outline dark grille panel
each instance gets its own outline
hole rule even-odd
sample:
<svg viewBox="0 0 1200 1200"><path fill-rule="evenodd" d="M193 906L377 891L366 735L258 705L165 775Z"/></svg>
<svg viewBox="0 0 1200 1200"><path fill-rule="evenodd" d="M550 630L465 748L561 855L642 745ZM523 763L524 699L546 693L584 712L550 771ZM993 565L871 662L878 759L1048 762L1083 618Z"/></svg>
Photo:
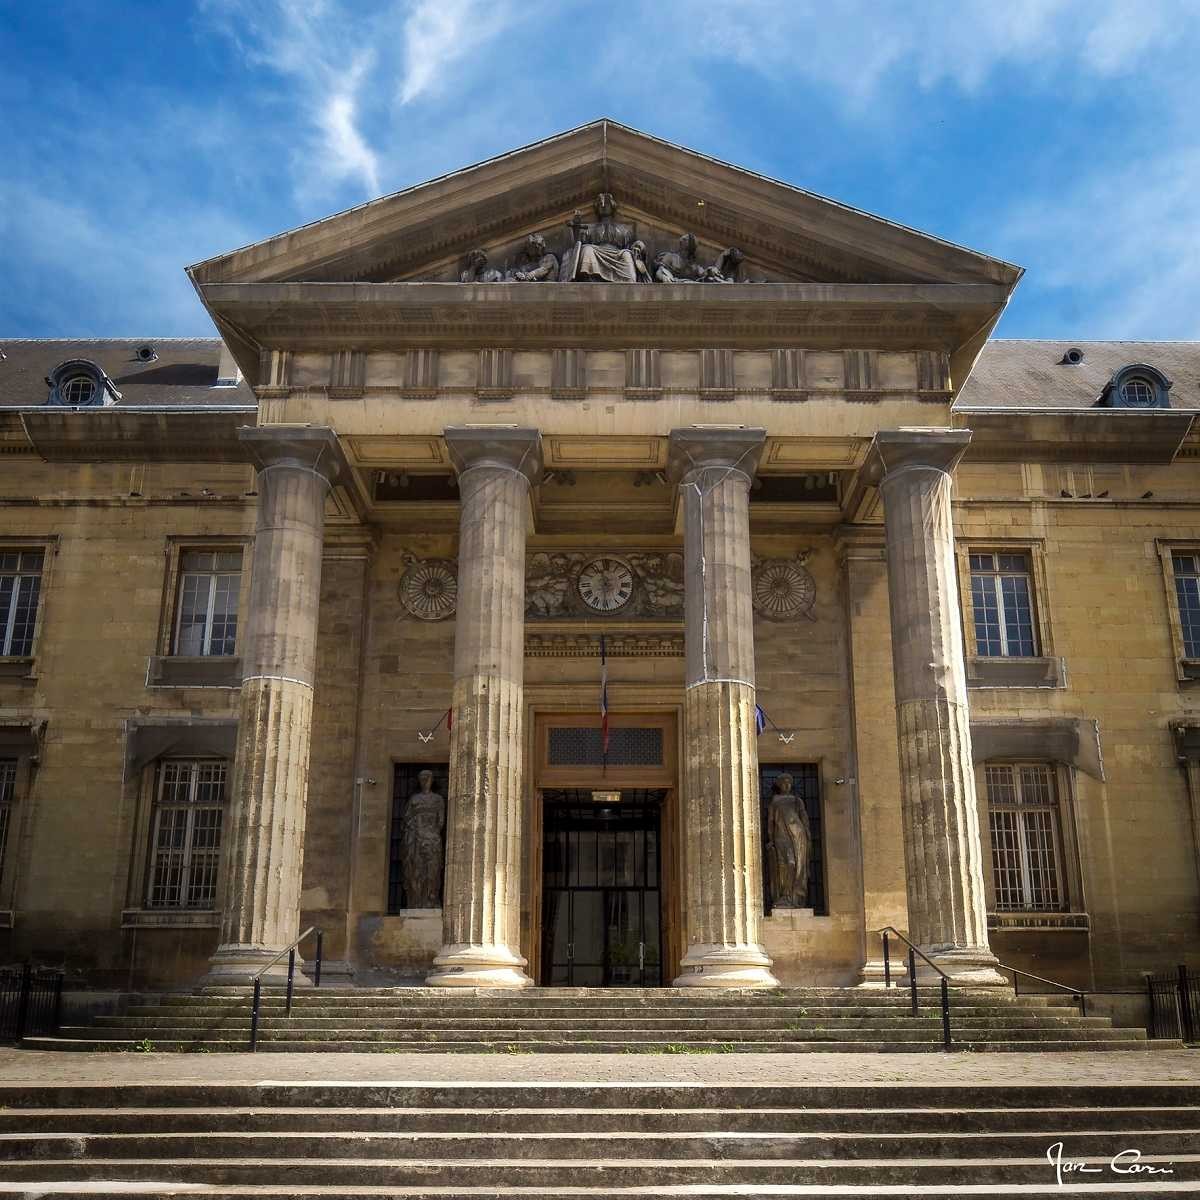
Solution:
<svg viewBox="0 0 1200 1200"><path fill-rule="evenodd" d="M662 766L664 761L663 731L661 727L622 727L610 729L607 763L611 766ZM586 727L552 727L549 731L548 766L600 766L603 761L602 735L600 728Z"/></svg>

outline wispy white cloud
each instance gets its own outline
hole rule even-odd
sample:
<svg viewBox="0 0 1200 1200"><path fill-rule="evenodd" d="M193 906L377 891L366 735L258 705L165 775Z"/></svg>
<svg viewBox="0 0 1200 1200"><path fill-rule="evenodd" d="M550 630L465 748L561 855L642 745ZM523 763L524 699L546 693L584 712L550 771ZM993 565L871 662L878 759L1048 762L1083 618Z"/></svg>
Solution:
<svg viewBox="0 0 1200 1200"><path fill-rule="evenodd" d="M407 104L425 95L453 87L456 70L483 46L493 39L514 21L517 9L507 0L415 0L404 21L402 65L398 93L400 103Z"/></svg>

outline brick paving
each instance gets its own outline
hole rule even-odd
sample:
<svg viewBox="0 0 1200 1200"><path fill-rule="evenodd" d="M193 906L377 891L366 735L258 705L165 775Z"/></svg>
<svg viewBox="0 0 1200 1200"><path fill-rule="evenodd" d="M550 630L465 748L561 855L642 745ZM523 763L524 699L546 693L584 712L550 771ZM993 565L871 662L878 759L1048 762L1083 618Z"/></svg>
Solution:
<svg viewBox="0 0 1200 1200"><path fill-rule="evenodd" d="M0 1049L0 1084L81 1084L299 1082L439 1083L444 1082L551 1083L839 1084L844 1085L901 1082L912 1085L974 1084L1127 1084L1200 1081L1200 1050L1125 1052L860 1054L851 1053L759 1054L548 1054L448 1054L266 1053L251 1054L77 1053Z"/></svg>

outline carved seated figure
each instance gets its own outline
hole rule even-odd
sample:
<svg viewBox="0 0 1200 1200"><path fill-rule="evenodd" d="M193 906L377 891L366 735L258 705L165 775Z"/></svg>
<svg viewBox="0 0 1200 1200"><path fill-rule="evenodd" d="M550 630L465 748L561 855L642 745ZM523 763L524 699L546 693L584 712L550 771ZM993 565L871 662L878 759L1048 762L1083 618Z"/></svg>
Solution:
<svg viewBox="0 0 1200 1200"><path fill-rule="evenodd" d="M557 256L549 251L544 238L539 234L532 234L528 238L523 248L517 257L515 266L507 272L506 279L514 281L526 282L556 279L559 273L559 261Z"/></svg>
<svg viewBox="0 0 1200 1200"><path fill-rule="evenodd" d="M680 282L697 282L703 280L708 270L696 261L697 241L692 233L685 233L678 239L678 247L676 251L660 251L654 258L654 277L656 281L665 283Z"/></svg>
<svg viewBox="0 0 1200 1200"><path fill-rule="evenodd" d="M560 281L589 280L608 282L638 282L639 274L633 251L636 239L632 226L616 221L616 205L611 193L601 193L595 200L596 222L584 223L577 211L569 224L573 237L573 245L564 258Z"/></svg>
<svg viewBox="0 0 1200 1200"><path fill-rule="evenodd" d="M467 256L464 267L460 275L460 283L489 283L502 281L503 277L500 271L488 266L488 255L483 249L478 248L471 251Z"/></svg>

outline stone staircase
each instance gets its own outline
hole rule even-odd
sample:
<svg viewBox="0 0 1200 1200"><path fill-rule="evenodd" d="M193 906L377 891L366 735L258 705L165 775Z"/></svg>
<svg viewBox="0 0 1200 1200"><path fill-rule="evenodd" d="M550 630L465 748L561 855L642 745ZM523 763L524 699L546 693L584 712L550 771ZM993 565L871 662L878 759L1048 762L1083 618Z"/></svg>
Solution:
<svg viewBox="0 0 1200 1200"><path fill-rule="evenodd" d="M258 1049L277 1051L367 1051L661 1053L704 1053L842 1051L931 1051L943 1049L938 990L919 989L919 1015L912 1017L908 991L841 988L792 988L769 991L705 991L685 989L529 989L518 993L417 988L335 990L298 989L290 1017L280 991L264 992ZM97 1017L91 1026L63 1027L55 1037L26 1038L24 1046L58 1050L236 1051L248 1048L251 1002L248 989L217 988L191 994L166 994L159 1003L136 1006L121 1014ZM958 1049L1010 1051L1139 1050L1179 1045L1175 1042L1148 1041L1142 1029L1115 1028L1108 1017L1081 1017L1069 996L1019 997L999 991L951 993L951 1038Z"/></svg>
<svg viewBox="0 0 1200 1200"><path fill-rule="evenodd" d="M0 1091L0 1194L42 1198L203 1195L209 1198L400 1197L512 1198L533 1196L609 1200L621 1197L850 1196L871 1200L937 1196L1042 1199L1067 1195L1153 1199L1200 1194L1200 1086L1189 1084L1094 1085L958 1084L765 1085L544 1083L311 1083L1 1086ZM1110 1164L1121 1151L1139 1151L1138 1163L1170 1174L1118 1174ZM1064 1163L1084 1162L1097 1173L1065 1172L1061 1188L1048 1152L1060 1141Z"/></svg>

